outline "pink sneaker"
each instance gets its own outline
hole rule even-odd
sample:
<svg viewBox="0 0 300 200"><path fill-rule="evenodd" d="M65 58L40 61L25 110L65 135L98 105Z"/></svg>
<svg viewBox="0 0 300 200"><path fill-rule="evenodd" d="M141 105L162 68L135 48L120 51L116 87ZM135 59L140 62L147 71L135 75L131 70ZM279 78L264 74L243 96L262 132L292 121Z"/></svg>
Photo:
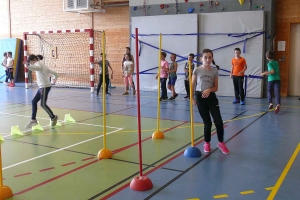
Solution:
<svg viewBox="0 0 300 200"><path fill-rule="evenodd" d="M210 143L209 142L205 142L203 146L204 146L204 152L206 153L210 153L211 152Z"/></svg>
<svg viewBox="0 0 300 200"><path fill-rule="evenodd" d="M224 154L228 154L229 152L228 148L227 148L225 143L224 142L220 142L218 143L218 147Z"/></svg>

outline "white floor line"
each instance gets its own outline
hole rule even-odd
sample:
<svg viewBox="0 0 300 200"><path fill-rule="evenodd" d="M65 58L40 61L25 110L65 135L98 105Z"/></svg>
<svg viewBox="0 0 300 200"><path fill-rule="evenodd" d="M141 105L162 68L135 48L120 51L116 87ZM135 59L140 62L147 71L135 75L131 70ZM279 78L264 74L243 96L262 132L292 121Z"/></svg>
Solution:
<svg viewBox="0 0 300 200"><path fill-rule="evenodd" d="M6 167L2 168L2 170L4 170L20 165L37 159L40 158L53 154L66 149L82 144L96 139L104 136L102 135L96 137L86 140L85 140L81 142L71 145L65 147L48 153L29 159L23 161ZM111 134L118 131L125 129L123 128L119 128L119 129L112 131L106 134L107 135Z"/></svg>
<svg viewBox="0 0 300 200"><path fill-rule="evenodd" d="M21 115L8 113L0 112L0 114L12 115L15 116L26 117L30 118L32 116ZM77 123L76 121L76 124L78 124L90 126L94 126L103 127L103 125L99 125L84 123ZM37 117L37 119L51 120L49 118L45 118ZM119 127L106 126L107 128L111 128L118 129ZM61 121L59 120L60 123L64 123L64 121ZM28 132L27 130L26 132Z"/></svg>

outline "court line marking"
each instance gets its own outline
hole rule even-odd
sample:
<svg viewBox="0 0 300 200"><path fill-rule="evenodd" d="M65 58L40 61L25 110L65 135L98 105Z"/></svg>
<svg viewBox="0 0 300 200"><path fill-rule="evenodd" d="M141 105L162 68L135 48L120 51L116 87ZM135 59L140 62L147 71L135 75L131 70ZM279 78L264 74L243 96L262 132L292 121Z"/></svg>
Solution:
<svg viewBox="0 0 300 200"><path fill-rule="evenodd" d="M76 143L72 145L67 146L54 151L49 152L33 158L25 160L15 164L2 168L2 170L4 170L20 165L37 159L40 158L53 154L66 149L82 144L96 139L104 136L102 135L92 138ZM119 128L119 129L112 131L106 134L107 135L111 134L120 130L122 130L125 128Z"/></svg>
<svg viewBox="0 0 300 200"><path fill-rule="evenodd" d="M267 199L268 200L273 200L281 185L289 171L300 150L300 143L299 143L292 155L290 159L284 169L276 183Z"/></svg>

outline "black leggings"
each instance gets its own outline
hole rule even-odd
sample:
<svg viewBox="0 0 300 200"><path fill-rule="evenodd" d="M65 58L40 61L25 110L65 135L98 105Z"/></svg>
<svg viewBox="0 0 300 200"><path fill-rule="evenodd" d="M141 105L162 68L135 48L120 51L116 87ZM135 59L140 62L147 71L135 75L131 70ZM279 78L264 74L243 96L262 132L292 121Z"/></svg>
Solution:
<svg viewBox="0 0 300 200"><path fill-rule="evenodd" d="M245 97L244 94L244 90L243 86L244 82L244 76L233 76L233 82L234 86L235 98L239 100L244 101Z"/></svg>
<svg viewBox="0 0 300 200"><path fill-rule="evenodd" d="M97 88L97 96L99 93L100 89L103 82L103 76L101 73L99 76L99 80ZM108 93L109 81L109 75L107 74L106 73L105 77L106 91L106 95Z"/></svg>
<svg viewBox="0 0 300 200"><path fill-rule="evenodd" d="M51 119L53 119L55 116L52 111L47 105L46 102L47 104L48 93L50 92L51 88L52 87L48 87L44 88L39 88L35 96L32 101L32 114L31 118L32 120L36 120L37 107L37 103L41 100L41 106L48 114Z"/></svg>
<svg viewBox="0 0 300 200"><path fill-rule="evenodd" d="M204 125L204 136L205 142L210 142L211 140L211 133L212 123L210 115L211 115L214 121L217 130L217 134L219 142L223 142L224 138L224 132L223 121L220 113L219 104L218 100L215 93L211 92L209 96L206 98L202 98L202 92L196 92L196 96L197 106L201 117L202 117Z"/></svg>

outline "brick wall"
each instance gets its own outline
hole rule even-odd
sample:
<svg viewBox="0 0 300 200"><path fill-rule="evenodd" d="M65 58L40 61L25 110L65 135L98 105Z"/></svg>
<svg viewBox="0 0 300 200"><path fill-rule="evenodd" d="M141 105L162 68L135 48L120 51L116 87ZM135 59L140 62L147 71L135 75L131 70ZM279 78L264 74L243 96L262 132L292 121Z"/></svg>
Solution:
<svg viewBox="0 0 300 200"><path fill-rule="evenodd" d="M111 64L115 72L114 76L114 80L112 80L113 85L118 85L122 84L121 71L121 60L124 52L124 48L129 45L129 6L121 7L117 7L105 8L107 13L99 13L79 14L67 12L63 12L63 1L61 0L44 1L38 0L10 0L11 18L11 37L23 39L23 32L45 30L54 30L82 28L92 28L96 30L102 30L106 31L107 39L107 57ZM0 0L0 16L2 20L0 32L0 38L9 37L8 19L8 0Z"/></svg>

